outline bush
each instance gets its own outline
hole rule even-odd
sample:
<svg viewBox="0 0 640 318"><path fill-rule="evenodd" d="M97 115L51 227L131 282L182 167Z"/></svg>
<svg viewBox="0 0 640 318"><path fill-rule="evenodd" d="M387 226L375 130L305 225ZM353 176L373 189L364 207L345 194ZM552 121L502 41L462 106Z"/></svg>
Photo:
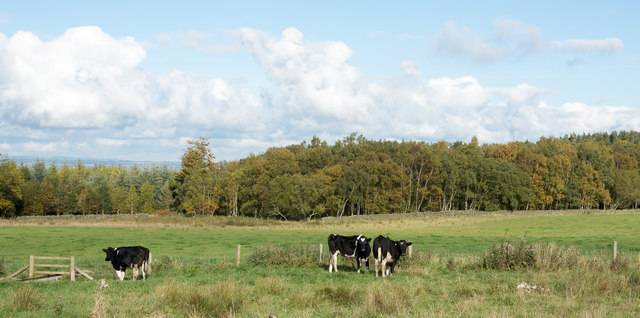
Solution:
<svg viewBox="0 0 640 318"><path fill-rule="evenodd" d="M174 270L178 266L177 263L176 259L165 255L163 255L158 258L153 260L153 271L157 273L160 272Z"/></svg>
<svg viewBox="0 0 640 318"><path fill-rule="evenodd" d="M578 261L578 251L573 247L566 248L560 247L553 243L543 244L529 244L522 242L515 244L505 243L494 245L490 251L485 251L479 265L481 268L501 270L515 270L532 268L549 270L568 269L576 268Z"/></svg>
<svg viewBox="0 0 640 318"><path fill-rule="evenodd" d="M318 246L314 244L300 245L281 246L270 244L265 245L267 246L260 247L250 254L248 258L248 263L255 266L275 266L298 267L310 267L318 265Z"/></svg>
<svg viewBox="0 0 640 318"><path fill-rule="evenodd" d="M514 245L506 242L504 243L494 245L490 251L485 251L481 263L481 268L503 270L514 270L532 267L535 263L535 252L531 245L528 245L524 242Z"/></svg>

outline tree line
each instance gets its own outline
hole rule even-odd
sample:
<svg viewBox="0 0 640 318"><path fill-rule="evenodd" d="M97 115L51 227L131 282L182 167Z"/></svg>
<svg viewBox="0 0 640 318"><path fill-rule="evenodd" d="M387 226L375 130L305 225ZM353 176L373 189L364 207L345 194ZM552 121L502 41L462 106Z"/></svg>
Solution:
<svg viewBox="0 0 640 318"><path fill-rule="evenodd" d="M311 141L285 147L274 147L259 155L251 155L240 160L216 162L207 138L201 137L190 141L183 155L179 172L168 167L126 168L115 166L95 165L89 168L80 164L47 167L42 161L29 167L4 158L0 164L0 212L2 216L61 214L132 213L168 210L190 215L225 215L300 220L332 216L403 213L433 211L466 210L490 211L501 210L604 209L638 208L640 200L640 132L620 132L544 137L535 142L511 142L504 144L479 144L475 137L467 143L371 140L354 133L331 145L314 136Z"/></svg>

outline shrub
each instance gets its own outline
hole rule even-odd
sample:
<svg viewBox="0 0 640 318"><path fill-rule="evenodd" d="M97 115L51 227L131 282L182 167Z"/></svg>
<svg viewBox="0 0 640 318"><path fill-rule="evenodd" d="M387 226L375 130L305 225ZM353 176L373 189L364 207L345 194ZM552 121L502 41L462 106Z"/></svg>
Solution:
<svg viewBox="0 0 640 318"><path fill-rule="evenodd" d="M494 245L490 251L485 251L481 263L482 268L502 270L514 270L532 267L535 263L535 252L531 245L528 245L524 242L514 245L506 242L504 243Z"/></svg>
<svg viewBox="0 0 640 318"><path fill-rule="evenodd" d="M174 269L177 267L177 263L176 259L165 255L163 255L158 258L153 260L153 271L157 273L158 272L169 271Z"/></svg>
<svg viewBox="0 0 640 318"><path fill-rule="evenodd" d="M573 247L566 248L560 247L553 243L543 244L529 244L522 242L515 244L505 243L494 245L490 251L485 251L479 265L480 268L503 270L515 270L532 268L549 270L568 269L576 268L578 264L578 251Z"/></svg>

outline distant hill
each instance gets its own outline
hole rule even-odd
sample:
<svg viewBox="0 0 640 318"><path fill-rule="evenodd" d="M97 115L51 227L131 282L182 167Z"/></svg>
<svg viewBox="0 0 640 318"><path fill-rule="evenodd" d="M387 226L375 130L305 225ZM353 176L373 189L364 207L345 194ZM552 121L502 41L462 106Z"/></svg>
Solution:
<svg viewBox="0 0 640 318"><path fill-rule="evenodd" d="M76 165L79 161L86 166L101 165L103 164L107 166L119 166L129 168L135 166L142 167L165 166L179 170L181 166L181 162L167 162L145 161L124 160L116 159L107 159L85 158L61 157L62 156L50 157L18 156L7 156L8 159L16 161L18 163L23 163L29 166L33 165L35 162L40 161L44 162L47 166L54 163L59 166L64 164L71 165Z"/></svg>

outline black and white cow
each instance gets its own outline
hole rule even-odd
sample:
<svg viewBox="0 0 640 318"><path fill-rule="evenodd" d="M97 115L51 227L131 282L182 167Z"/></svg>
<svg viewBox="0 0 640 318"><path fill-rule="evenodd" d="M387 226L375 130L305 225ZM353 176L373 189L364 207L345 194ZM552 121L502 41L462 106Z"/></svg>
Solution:
<svg viewBox="0 0 640 318"><path fill-rule="evenodd" d="M114 248L110 247L101 250L106 253L105 261L111 261L111 263L116 272L116 274L121 281L125 279L125 270L128 268L132 268L133 274L133 280L136 280L138 276L138 270L141 269L143 278L144 281L148 272L149 253L149 249L141 246L134 246L132 247L120 247Z"/></svg>
<svg viewBox="0 0 640 318"><path fill-rule="evenodd" d="M371 251L369 243L372 238L367 238L363 235L343 236L336 234L331 234L328 238L328 243L330 255L329 267L329 271L331 274L332 270L338 271L337 264L337 258L338 254L342 254L345 257L349 257L356 258L358 270L359 274L362 262L366 262L367 272L369 268L369 258Z"/></svg>
<svg viewBox="0 0 640 318"><path fill-rule="evenodd" d="M394 241L388 237L380 235L374 239L373 245L373 249L375 264L375 273L377 277L380 264L383 277L394 273L394 268L401 256L406 255L407 247L413 244L404 240ZM386 269L386 274L385 269L387 263L391 263L390 268Z"/></svg>

